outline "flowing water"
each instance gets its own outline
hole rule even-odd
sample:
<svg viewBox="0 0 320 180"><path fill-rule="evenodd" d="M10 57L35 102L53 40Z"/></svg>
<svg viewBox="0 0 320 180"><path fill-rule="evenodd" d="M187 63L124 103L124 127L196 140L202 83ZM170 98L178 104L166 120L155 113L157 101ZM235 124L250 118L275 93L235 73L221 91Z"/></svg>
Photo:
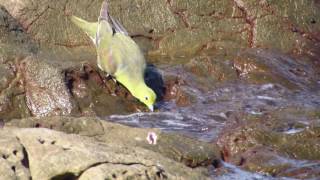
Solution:
<svg viewBox="0 0 320 180"><path fill-rule="evenodd" d="M320 108L320 100L318 96L301 93L290 93L280 86L272 84L258 85L250 85L234 84L229 86L215 89L211 92L205 93L201 93L197 91L193 91L199 101L188 107L177 107L174 102L165 102L160 105L159 112L148 112L144 113L140 112L128 115L111 115L110 118L113 121L137 127L159 128L165 131L171 131L180 132L185 134L208 142L212 141L226 124L228 114L235 112L240 112L259 116L287 106L293 106L303 108ZM283 133L293 133L301 131L301 129L289 129Z"/></svg>
<svg viewBox="0 0 320 180"><path fill-rule="evenodd" d="M158 128L167 132L177 132L207 142L216 142L220 135L225 131L232 116L240 114L240 118L248 116L260 117L282 111L281 117L286 117L282 120L281 125L271 130L275 132L290 135L300 133L312 124L320 122L320 119L312 118L302 112L317 112L320 108L320 94L318 88L307 88L309 87L298 88L294 90L276 83L251 84L243 81L230 82L213 85L208 90L204 91L196 81L197 77L186 71L181 66L162 68L162 74L183 74L184 81L190 82L179 87L194 100L187 106L178 106L175 100L163 101L157 104L158 110L155 112L139 112L127 115L111 115L105 119L135 127L152 128ZM215 179L277 179L264 174L252 173L242 170L238 167L227 163L223 163L223 170L212 170L211 172ZM291 81L303 86L303 80L300 81L297 77L298 75L284 69L286 68L282 61L276 61L270 62L271 68L275 67L284 76ZM308 164L308 161L303 163L298 163L302 168L304 164ZM295 65L289 64L290 68L294 68L300 64ZM320 87L320 81L317 81L316 87ZM287 161L284 157L282 163ZM291 178L281 178L285 180ZM242 119L238 121L246 121Z"/></svg>

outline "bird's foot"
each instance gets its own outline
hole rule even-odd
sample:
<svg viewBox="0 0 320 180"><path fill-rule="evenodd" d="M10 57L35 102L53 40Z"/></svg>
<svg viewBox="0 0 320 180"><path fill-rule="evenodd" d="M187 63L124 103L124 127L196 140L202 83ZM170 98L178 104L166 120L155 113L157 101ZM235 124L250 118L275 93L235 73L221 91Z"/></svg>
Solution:
<svg viewBox="0 0 320 180"><path fill-rule="evenodd" d="M113 79L113 78L110 74L106 74L105 76L107 80L107 81L111 79Z"/></svg>
<svg viewBox="0 0 320 180"><path fill-rule="evenodd" d="M117 81L114 77L109 74L108 74L104 77L106 77L106 81L108 81L112 79L116 84L117 82Z"/></svg>
<svg viewBox="0 0 320 180"><path fill-rule="evenodd" d="M109 81L111 78L113 81L113 82L117 83L117 81L114 77L109 74L107 74L106 77L106 81Z"/></svg>

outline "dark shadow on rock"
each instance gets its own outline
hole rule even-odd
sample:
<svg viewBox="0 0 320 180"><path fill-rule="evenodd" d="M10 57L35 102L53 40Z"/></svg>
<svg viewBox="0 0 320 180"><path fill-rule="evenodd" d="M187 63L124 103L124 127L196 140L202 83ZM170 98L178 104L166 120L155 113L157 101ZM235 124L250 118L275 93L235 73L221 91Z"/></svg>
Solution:
<svg viewBox="0 0 320 180"><path fill-rule="evenodd" d="M165 86L162 75L156 67L156 66L152 64L148 64L146 70L145 69L144 79L146 84L156 93L157 97L157 101L162 101L165 93Z"/></svg>
<svg viewBox="0 0 320 180"><path fill-rule="evenodd" d="M50 179L53 180L73 180L77 179L77 175L76 177L73 173L64 173L66 174L59 175L52 178Z"/></svg>
<svg viewBox="0 0 320 180"><path fill-rule="evenodd" d="M26 147L22 147L23 159L22 158L21 163L25 168L29 169L30 167L29 161L29 157L27 152L25 148Z"/></svg>
<svg viewBox="0 0 320 180"><path fill-rule="evenodd" d="M3 128L5 123L3 119L0 119L0 129Z"/></svg>

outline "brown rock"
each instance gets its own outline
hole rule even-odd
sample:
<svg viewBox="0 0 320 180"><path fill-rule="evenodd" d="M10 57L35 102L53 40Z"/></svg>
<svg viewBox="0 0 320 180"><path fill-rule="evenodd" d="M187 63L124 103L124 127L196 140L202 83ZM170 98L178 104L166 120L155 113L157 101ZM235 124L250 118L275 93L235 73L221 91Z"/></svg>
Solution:
<svg viewBox="0 0 320 180"><path fill-rule="evenodd" d="M59 68L56 68L52 65L43 63L35 57L28 56L24 61L24 65L23 69L25 72L25 79L26 101L28 106L33 116L44 116L61 115L65 115L70 114L73 108L71 97L63 80L64 78L62 73Z"/></svg>

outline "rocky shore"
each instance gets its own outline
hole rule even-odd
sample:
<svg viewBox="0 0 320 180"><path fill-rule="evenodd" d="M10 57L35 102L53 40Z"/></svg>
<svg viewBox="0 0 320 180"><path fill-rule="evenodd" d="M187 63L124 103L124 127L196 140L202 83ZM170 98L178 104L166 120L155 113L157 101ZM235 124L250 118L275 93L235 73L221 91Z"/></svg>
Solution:
<svg viewBox="0 0 320 180"><path fill-rule="evenodd" d="M286 0L281 1L263 0L150 0L109 0L111 14L122 22L132 37L143 50L149 65L145 75L146 83L156 91L159 98L157 112L151 113L141 104L121 85L109 79L97 68L95 49L89 38L70 22L70 15L75 15L96 22L102 0L79 1L73 0L0 0L0 179L52 179L56 180L73 179L219 179L241 177L239 169L249 173L244 179L258 174L262 178L282 178L315 179L320 176L320 123L320 1ZM146 138L153 132L157 137L157 144L150 144ZM223 164L233 164L236 170Z"/></svg>

